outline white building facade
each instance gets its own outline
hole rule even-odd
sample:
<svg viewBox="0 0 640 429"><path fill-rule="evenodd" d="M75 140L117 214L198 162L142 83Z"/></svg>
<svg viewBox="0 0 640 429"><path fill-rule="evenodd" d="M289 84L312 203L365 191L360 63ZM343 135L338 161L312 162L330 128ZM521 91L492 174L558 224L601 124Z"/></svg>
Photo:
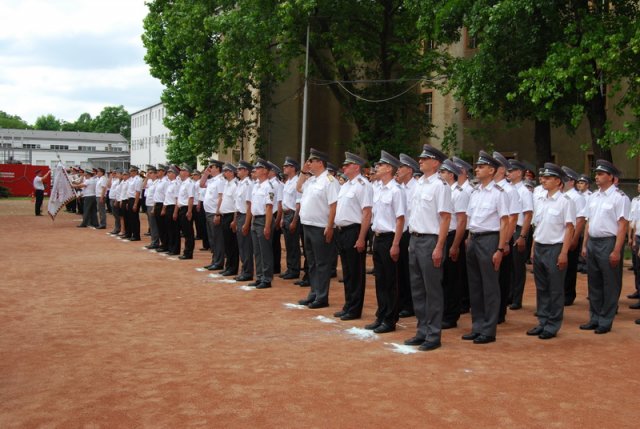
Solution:
<svg viewBox="0 0 640 429"><path fill-rule="evenodd" d="M159 163L166 164L167 162L166 150L167 144L170 138L170 131L165 126L163 121L167 114L162 102L131 114L131 165L135 165L144 170L147 165L157 166Z"/></svg>
<svg viewBox="0 0 640 429"><path fill-rule="evenodd" d="M114 168L128 165L129 157L129 144L125 137L119 134L109 133L99 133L6 129L0 129L0 163L17 163L55 167L60 159L65 166L70 166Z"/></svg>

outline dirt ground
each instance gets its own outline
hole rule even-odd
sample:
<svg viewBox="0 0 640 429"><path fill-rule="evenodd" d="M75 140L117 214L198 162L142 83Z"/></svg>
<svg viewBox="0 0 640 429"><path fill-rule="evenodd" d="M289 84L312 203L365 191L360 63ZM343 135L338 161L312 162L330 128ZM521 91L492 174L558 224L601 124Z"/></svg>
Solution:
<svg viewBox="0 0 640 429"><path fill-rule="evenodd" d="M628 309L633 277L626 268L620 310L611 333L600 336L577 328L588 319L585 276L579 275L579 296L575 305L566 309L564 326L555 340L543 341L524 333L536 324L534 286L529 277L523 310L509 312L506 323L499 326L497 343L476 346L459 338L470 330L470 315L463 315L457 329L443 331L443 347L435 351L404 354L406 347L395 347L414 334L415 319L402 319L398 331L366 339L357 335L364 324L374 320L375 291L369 275L363 321L336 322L332 315L343 303L342 283L331 282L331 308L312 310L288 306L306 295L307 290L277 278L268 290L244 290L239 283L225 283L197 269L208 263L209 253L196 251L195 260L182 261L142 249L145 242L125 242L106 235L104 230L76 229L80 217L62 212L54 223L47 217L34 217L30 201L0 201L0 387L0 427L89 428L275 427L282 428L432 427L543 428L617 428L638 426L640 326L633 324L640 311Z"/></svg>

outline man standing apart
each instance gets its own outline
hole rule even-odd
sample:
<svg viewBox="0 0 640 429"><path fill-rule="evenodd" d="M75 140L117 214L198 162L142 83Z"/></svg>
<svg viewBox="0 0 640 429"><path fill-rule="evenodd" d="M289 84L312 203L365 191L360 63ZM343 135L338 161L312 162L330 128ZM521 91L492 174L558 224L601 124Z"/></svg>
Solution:
<svg viewBox="0 0 640 429"><path fill-rule="evenodd" d="M344 286L345 302L341 310L333 315L344 321L349 320L360 319L364 302L366 277L366 238L370 225L372 213L372 187L369 181L361 176L361 170L367 161L352 153L345 152L345 160L343 164L343 171L349 180L341 186L337 201L335 221L336 227L336 243L341 260Z"/></svg>
<svg viewBox="0 0 640 429"><path fill-rule="evenodd" d="M284 235L285 240L286 258L286 270L280 277L286 280L293 279L297 279L300 274L301 257L300 246L300 232L299 217L301 194L297 190L297 183L299 179L299 163L294 159L287 156L283 165L284 173L287 179L284 185L282 203L282 214L281 229Z"/></svg>
<svg viewBox="0 0 640 429"><path fill-rule="evenodd" d="M377 303L376 320L364 327L378 333L385 333L395 331L398 316L398 280L397 265L400 254L400 241L403 233L406 208L404 193L393 177L400 166L400 161L385 151L381 151L381 157L376 168L377 176L381 184L373 189L373 218L372 229L375 235L373 247L373 256Z"/></svg>
<svg viewBox="0 0 640 429"><path fill-rule="evenodd" d="M610 331L617 309L621 290L622 266L622 256L629 216L630 199L614 185L614 178L620 175L619 171L611 162L604 160L596 160L595 181L599 189L589 196L585 210L585 215L587 222L582 252L587 261L587 265L590 317L589 322L579 327L584 330L593 330L597 334L604 334Z"/></svg>
<svg viewBox="0 0 640 429"><path fill-rule="evenodd" d="M41 216L41 207L43 202L44 196L45 186L43 181L47 179L51 173L51 169L43 177L42 170L36 170L36 176L34 179L33 184L35 195L35 216Z"/></svg>
<svg viewBox="0 0 640 429"><path fill-rule="evenodd" d="M480 151L476 164L475 175L480 184L471 196L468 212L469 236L467 247L467 267L470 295L472 331L462 336L462 340L471 340L476 344L485 344L495 341L497 324L500 314L501 297L499 279L499 272L509 235L509 210L506 192L494 182L494 176L501 163L484 151Z"/></svg>
<svg viewBox="0 0 640 429"><path fill-rule="evenodd" d="M333 235L338 193L338 188L333 183L336 179L327 172L328 155L311 147L309 157L305 165L304 175L298 180L297 191L302 193L300 205L300 221L303 226L305 250L309 266L309 274L311 289L307 297L298 302L302 305L306 305L312 309L329 307L329 289L334 251Z"/></svg>
<svg viewBox="0 0 640 429"><path fill-rule="evenodd" d="M404 343L408 345L419 345L419 350L428 351L441 347L441 329L444 306L442 279L443 273L443 263L446 257L445 247L451 218L451 188L439 177L438 172L446 156L439 150L425 143L418 163L424 175L419 179L411 201L411 216L409 220L409 231L411 235L409 247L409 268L411 280L411 288L415 313L418 320L416 335Z"/></svg>
<svg viewBox="0 0 640 429"><path fill-rule="evenodd" d="M570 197L562 193L562 168L552 163L546 163L540 173L541 180L544 191L536 203L536 217L537 223L534 233L533 256L533 268L536 287L537 307L536 313L539 322L537 326L527 331L527 335L537 336L541 339L549 339L555 337L562 324L564 305L564 282L568 260L568 254L573 236L573 232L575 221L575 206Z"/></svg>

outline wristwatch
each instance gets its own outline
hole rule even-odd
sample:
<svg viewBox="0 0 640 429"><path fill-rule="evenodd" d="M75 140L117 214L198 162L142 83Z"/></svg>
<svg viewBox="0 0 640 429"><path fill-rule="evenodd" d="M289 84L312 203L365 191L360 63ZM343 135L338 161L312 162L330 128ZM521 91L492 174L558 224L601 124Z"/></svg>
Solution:
<svg viewBox="0 0 640 429"><path fill-rule="evenodd" d="M504 253L504 248L498 248L497 251L503 253Z"/></svg>

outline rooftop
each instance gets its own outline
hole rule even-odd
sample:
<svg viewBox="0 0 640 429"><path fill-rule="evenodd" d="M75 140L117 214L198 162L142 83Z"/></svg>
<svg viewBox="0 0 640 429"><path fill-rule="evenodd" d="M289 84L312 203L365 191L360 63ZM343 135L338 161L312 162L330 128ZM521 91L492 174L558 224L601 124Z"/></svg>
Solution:
<svg viewBox="0 0 640 429"><path fill-rule="evenodd" d="M89 141L109 143L117 143L128 144L126 138L119 134L115 133L96 133L86 132L64 131L23 130L21 129L8 129L0 128L0 139L50 140L71 141Z"/></svg>

